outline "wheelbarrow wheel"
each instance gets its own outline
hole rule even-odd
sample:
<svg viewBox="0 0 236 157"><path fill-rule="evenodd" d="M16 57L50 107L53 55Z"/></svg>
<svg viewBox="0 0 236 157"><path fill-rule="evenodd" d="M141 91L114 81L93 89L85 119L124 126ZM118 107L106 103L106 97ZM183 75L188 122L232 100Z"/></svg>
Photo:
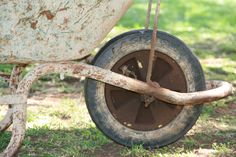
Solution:
<svg viewBox="0 0 236 157"><path fill-rule="evenodd" d="M173 105L147 96L129 91L87 78L85 86L85 94L86 102L90 115L97 126L103 133L116 142L126 146L131 146L137 144L152 148L165 146L176 141L187 133L195 123L199 116L201 111L202 105L190 106ZM156 48L154 65L152 73L152 80L159 83L161 87L163 87L180 92L189 92L205 90L205 78L200 63L188 47L181 41L172 35L159 31L157 35L158 37ZM146 80L148 61L152 31L148 30L141 30L125 33L113 39L106 44L95 57L92 63L93 65L119 73L142 81Z"/></svg>

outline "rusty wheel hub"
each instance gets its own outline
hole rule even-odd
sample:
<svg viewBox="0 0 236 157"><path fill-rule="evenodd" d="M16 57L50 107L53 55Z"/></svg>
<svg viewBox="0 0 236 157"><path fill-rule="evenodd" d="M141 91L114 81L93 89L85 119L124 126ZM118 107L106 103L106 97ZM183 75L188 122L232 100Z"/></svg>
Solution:
<svg viewBox="0 0 236 157"><path fill-rule="evenodd" d="M105 89L105 96L108 107L113 116L122 124L132 129L143 131L149 131L158 129L163 127L172 121L181 111L183 107L169 104L149 96L144 95L133 92L120 88L106 84ZM166 55L160 52L156 53L157 58L154 63L152 75L152 81L158 82L161 87L167 88L175 91L182 92L187 92L187 84L183 72L177 63L173 59ZM149 56L150 51L146 50L142 51L134 52L122 58L115 64L111 70L120 74L126 75L126 76L140 80L145 82L147 73Z"/></svg>

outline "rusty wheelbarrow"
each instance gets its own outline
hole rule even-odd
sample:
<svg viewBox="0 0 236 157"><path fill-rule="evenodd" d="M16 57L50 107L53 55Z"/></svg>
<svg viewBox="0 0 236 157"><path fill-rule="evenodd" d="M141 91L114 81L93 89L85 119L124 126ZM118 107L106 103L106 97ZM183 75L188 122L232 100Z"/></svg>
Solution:
<svg viewBox="0 0 236 157"><path fill-rule="evenodd" d="M0 122L0 130L3 131L13 124L11 142L0 156L13 156L20 146L24 137L26 126L26 110L28 93L32 84L42 76L55 73L70 75L78 75L86 77L85 90L86 103L90 114L99 129L111 139L125 146L131 146L138 143L146 147L161 147L174 142L183 136L193 126L200 115L202 104L220 99L232 94L232 85L222 81L205 81L203 71L197 58L181 40L167 33L157 30L159 3L157 5L154 29L148 30L152 0L150 2L147 16L146 29L127 32L116 37L103 46L89 65L81 61L89 57L94 48L101 42L131 5L132 0L106 0L76 1L61 0L57 2L45 0L21 0L1 0L0 5L0 64L15 64L10 76L0 72L0 76L8 82L11 94L0 96L0 104L9 106L8 112ZM26 66L35 63L35 67L20 79L22 72Z"/></svg>

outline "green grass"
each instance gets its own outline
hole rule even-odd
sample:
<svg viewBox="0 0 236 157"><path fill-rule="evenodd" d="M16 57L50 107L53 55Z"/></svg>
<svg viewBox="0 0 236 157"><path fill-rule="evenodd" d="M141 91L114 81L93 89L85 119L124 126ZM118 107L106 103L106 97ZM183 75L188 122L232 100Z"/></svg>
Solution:
<svg viewBox="0 0 236 157"><path fill-rule="evenodd" d="M71 84L66 81L60 81L57 74L49 77L45 77L35 84L30 92L43 94L58 93L80 93L79 97L75 99L69 99L62 97L59 102L53 104L49 103L37 106L31 106L28 108L27 131L23 145L19 152L19 156L46 156L50 157L63 156L112 156L144 156L159 157L166 156L175 157L204 155L215 156L235 156L236 152L236 121L235 117L236 109L236 95L220 101L214 102L204 108L201 116L196 124L186 136L174 144L160 149L152 150L146 150L139 146L135 146L132 148L127 148L116 144L103 135L96 127L90 118L85 105L81 83L75 83ZM236 1L232 0L201 0L195 1L177 0L162 0L159 29L169 32L186 42L199 58L204 70L207 79L220 79L227 80L236 86L236 27ZM106 41L118 34L130 30L143 28L145 23L147 0L135 0L134 5L121 20L108 36L105 40ZM4 149L10 138L10 132L0 133L0 150ZM0 71L10 72L11 65L0 65ZM0 116L4 114L3 110L0 110Z"/></svg>

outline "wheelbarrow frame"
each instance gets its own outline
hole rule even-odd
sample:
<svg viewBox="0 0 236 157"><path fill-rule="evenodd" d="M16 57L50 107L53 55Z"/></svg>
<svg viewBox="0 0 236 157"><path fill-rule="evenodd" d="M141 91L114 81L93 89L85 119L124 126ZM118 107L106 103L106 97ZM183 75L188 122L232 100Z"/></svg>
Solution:
<svg viewBox="0 0 236 157"><path fill-rule="evenodd" d="M209 90L205 91L189 93L180 93L172 91L171 90L156 86L152 86L144 82L133 79L101 68L83 63L71 62L54 63L42 64L37 66L26 75L20 82L16 91L14 95L1 96L0 101L3 105L12 104L12 113L7 114L13 114L13 122L12 137L10 142L8 146L3 153L2 156L12 156L17 150L20 146L24 137L26 124L26 116L27 100L28 94L32 84L40 78L45 75L56 73L66 74L72 76L77 75L90 78L118 87L135 92L140 93L151 96L166 102L179 105L181 104L188 105L195 105L220 99L232 94L233 89L232 85L226 82L212 81L207 82Z"/></svg>
<svg viewBox="0 0 236 157"><path fill-rule="evenodd" d="M220 81L207 81L207 90L198 92L188 93L181 93L170 90L159 86L157 82L152 84L144 82L104 69L84 63L80 62L66 61L61 62L57 62L45 63L38 65L32 70L25 75L22 80L18 84L14 81L20 74L22 70L19 70L26 65L18 65L19 69L14 71L10 78L9 77L10 86L13 86L12 94L0 96L0 105L11 105L11 108L7 114L5 118L3 123L0 123L1 130L5 129L11 122L11 120L13 121L12 136L10 143L4 151L0 156L13 156L16 152L20 146L24 138L26 126L26 118L27 98L32 84L40 78L45 75L56 73L64 74L74 76L72 75L77 75L89 78L109 84L118 87L155 98L174 105L196 105L221 99L233 93L233 89L232 85L226 82ZM14 60L11 62L14 63Z"/></svg>

